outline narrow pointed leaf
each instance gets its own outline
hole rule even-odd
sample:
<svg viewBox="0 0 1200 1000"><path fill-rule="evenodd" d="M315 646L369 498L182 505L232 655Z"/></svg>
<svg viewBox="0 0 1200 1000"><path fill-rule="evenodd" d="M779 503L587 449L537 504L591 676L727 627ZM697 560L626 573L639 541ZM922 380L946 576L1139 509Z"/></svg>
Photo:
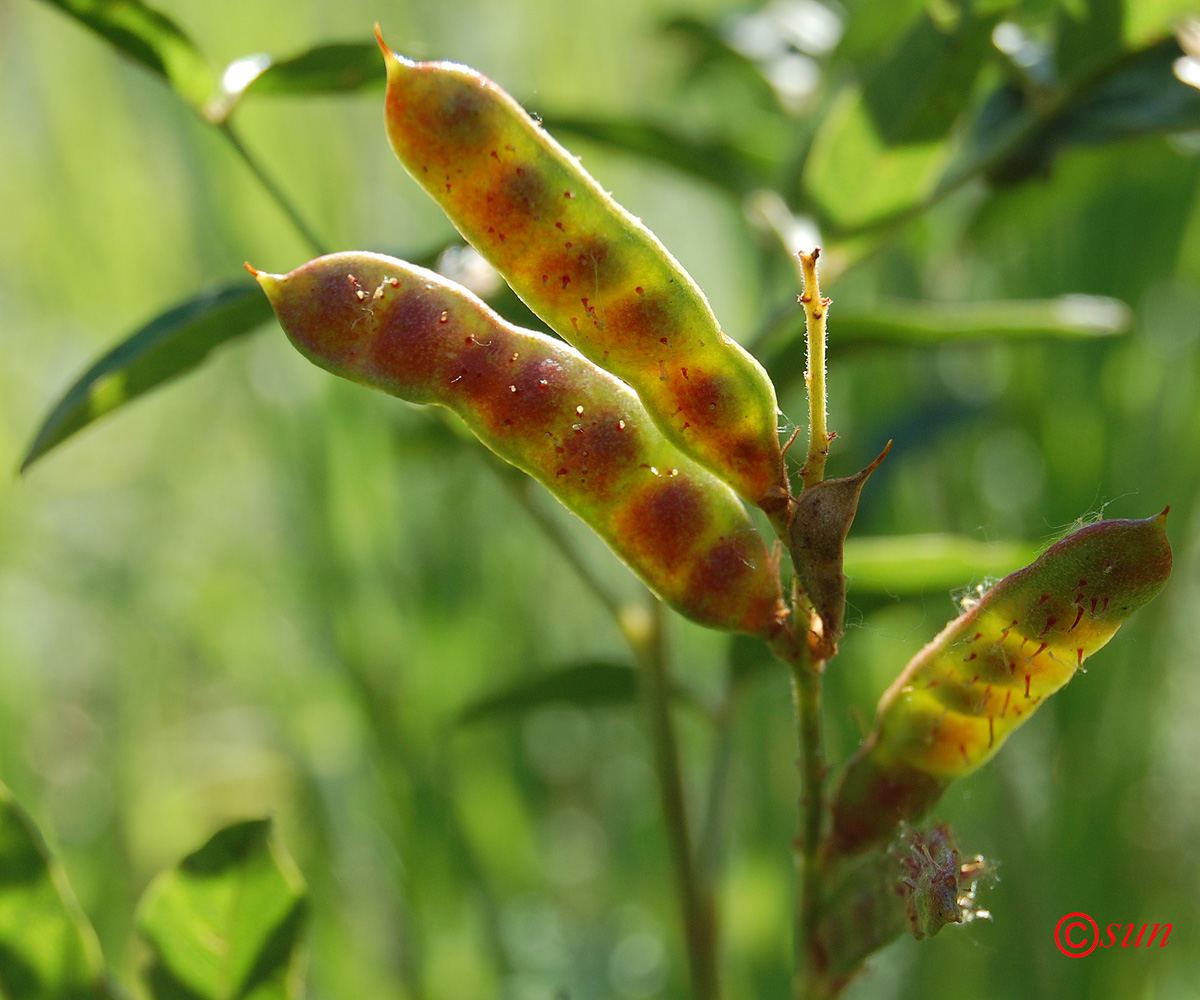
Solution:
<svg viewBox="0 0 1200 1000"><path fill-rule="evenodd" d="M229 64L222 73L220 97L209 106L209 119L220 121L227 119L236 106L248 96L292 96L353 93L382 88L386 83L386 73L379 60L377 45L367 43L326 43L289 58L276 60L264 52L243 57Z"/></svg>
<svg viewBox="0 0 1200 1000"><path fill-rule="evenodd" d="M598 661L590 661L523 678L473 701L464 708L459 716L459 724L464 725L513 717L550 704L566 704L582 708L633 703L637 697L637 680L631 667L621 664Z"/></svg>
<svg viewBox="0 0 1200 1000"><path fill-rule="evenodd" d="M555 338L510 325L465 289L429 271L377 254L345 253L319 258L284 276L256 273L288 336L301 353L326 370L414 402L445 406L454 411L489 449L545 485L556 498L592 527L653 591L685 615L706 626L771 636L785 616L776 566L742 504L729 486L682 453L660 432L630 387Z"/></svg>
<svg viewBox="0 0 1200 1000"><path fill-rule="evenodd" d="M949 592L969 581L978 583L1010 573L1033 560L1037 553L1034 544L1023 542L985 542L972 538L947 534L902 536L852 537L845 544L844 567L852 592L908 596L937 591Z"/></svg>
<svg viewBox="0 0 1200 1000"><path fill-rule="evenodd" d="M1134 52L1114 56L1114 61L1071 95L1071 99L1045 111L1014 86L1004 85L992 93L979 111L962 153L946 174L949 181L986 167L989 178L998 183L1012 184L1048 174L1058 153L1073 146L1111 143L1147 135L1193 131L1200 127L1200 91L1196 87L1198 60L1185 54L1175 39L1167 38Z"/></svg>
<svg viewBox="0 0 1200 1000"><path fill-rule="evenodd" d="M1118 299L1088 295L1068 295L1053 299L941 303L912 300L887 300L873 306L839 308L830 323L830 349L834 352L880 344L928 346L949 342L1004 340L1093 338L1123 334L1132 327L1133 311ZM768 322L762 332L765 363L777 384L786 383L802 374L805 363L803 310L789 303Z"/></svg>
<svg viewBox="0 0 1200 1000"><path fill-rule="evenodd" d="M237 823L218 832L203 847L157 878L150 885L138 907L138 927L152 955L144 978L153 1000L291 1000L301 995L303 954L301 939L307 895L301 876L274 837L269 819Z"/></svg>
<svg viewBox="0 0 1200 1000"><path fill-rule="evenodd" d="M241 283L201 294L161 314L101 357L72 385L45 418L23 460L22 471L82 428L152 389L199 366L217 346L255 330L272 316L270 308L254 285Z"/></svg>
<svg viewBox="0 0 1200 1000"><path fill-rule="evenodd" d="M557 134L567 133L619 151L655 161L713 185L722 191L741 196L764 185L775 165L740 148L733 143L716 139L693 138L665 125L635 120L610 120L550 115L541 115L543 126Z"/></svg>
<svg viewBox="0 0 1200 1000"><path fill-rule="evenodd" d="M216 81L209 66L190 38L169 17L137 0L43 0L79 21L104 38L124 55L161 77L188 103L199 110L216 91Z"/></svg>
<svg viewBox="0 0 1200 1000"><path fill-rule="evenodd" d="M918 653L880 700L873 729L844 772L834 800L834 825L829 848L834 853L853 853L891 836L899 820L914 820L938 799L949 783L984 764L1045 699L1067 683L1088 657L1104 646L1131 614L1151 600L1166 584L1172 561L1163 514L1143 520L1109 520L1086 526L1051 547L1031 565L1005 578L977 600L964 602L965 611Z"/></svg>
<svg viewBox="0 0 1200 1000"><path fill-rule="evenodd" d="M774 513L785 506L788 486L778 436L774 388L754 357L723 334L701 290L651 232L621 206L503 90L473 70L453 63L418 63L396 56L381 41L387 65L386 125L392 148L409 173L436 200L462 234L494 266L535 313L579 351L632 386L655 423L676 446L733 485L742 496Z"/></svg>
<svg viewBox="0 0 1200 1000"><path fill-rule="evenodd" d="M16 803L8 789L0 783L0 997L24 1000L101 1000L110 996L98 940L79 906L60 866L51 856L32 820Z"/></svg>

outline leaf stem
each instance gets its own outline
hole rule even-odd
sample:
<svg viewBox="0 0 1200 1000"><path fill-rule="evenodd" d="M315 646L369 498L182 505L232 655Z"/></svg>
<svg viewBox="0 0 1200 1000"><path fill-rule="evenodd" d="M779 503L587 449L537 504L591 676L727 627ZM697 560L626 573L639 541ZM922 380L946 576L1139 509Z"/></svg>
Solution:
<svg viewBox="0 0 1200 1000"><path fill-rule="evenodd" d="M711 892L699 869L689 828L678 748L670 713L670 685L661 601L653 597L646 605L630 605L623 609L620 618L621 629L638 657L644 702L648 717L653 753L666 829L682 913L693 993L696 1000L715 1000L719 995L717 963L715 907Z"/></svg>
<svg viewBox="0 0 1200 1000"><path fill-rule="evenodd" d="M223 121L214 126L226 139L272 199L285 215L304 240L317 255L322 256L329 252L323 240L320 239L279 185L256 158L251 154L230 121Z"/></svg>
<svg viewBox="0 0 1200 1000"><path fill-rule="evenodd" d="M827 428L827 402L825 360L827 311L831 300L821 297L817 273L817 261L821 252L818 247L809 252L802 251L798 254L803 282L803 291L800 298L806 317L807 351L807 367L805 378L809 402L809 445L807 458L801 474L804 487L808 488L822 481L831 438Z"/></svg>

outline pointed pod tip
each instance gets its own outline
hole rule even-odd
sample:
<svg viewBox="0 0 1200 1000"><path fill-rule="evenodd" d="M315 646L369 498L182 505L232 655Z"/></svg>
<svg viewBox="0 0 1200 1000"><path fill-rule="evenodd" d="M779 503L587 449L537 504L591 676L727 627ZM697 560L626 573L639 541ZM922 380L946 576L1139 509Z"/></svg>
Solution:
<svg viewBox="0 0 1200 1000"><path fill-rule="evenodd" d="M243 266L257 281L263 273L254 267L247 261L245 261Z"/></svg>
<svg viewBox="0 0 1200 1000"><path fill-rule="evenodd" d="M374 34L378 44L385 57L393 54L384 40L380 24L377 21L374 26Z"/></svg>

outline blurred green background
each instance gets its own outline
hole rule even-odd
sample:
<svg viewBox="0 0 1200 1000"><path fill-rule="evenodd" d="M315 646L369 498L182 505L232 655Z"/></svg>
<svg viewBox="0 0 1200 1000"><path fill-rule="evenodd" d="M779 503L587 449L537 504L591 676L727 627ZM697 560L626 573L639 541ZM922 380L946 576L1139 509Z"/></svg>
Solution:
<svg viewBox="0 0 1200 1000"><path fill-rule="evenodd" d="M794 301L793 272L762 219L827 247L833 476L855 471L894 438L893 454L871 481L854 530L863 537L949 531L977 541L1046 542L1083 516L1147 516L1171 504L1172 583L981 772L954 787L940 806L965 851L998 859L1000 880L982 899L995 919L889 947L851 989L853 997L1200 997L1200 536L1200 112L1184 78L1200 68L1169 35L1193 5L1139 0L781 3L762 11L681 0L218 1L162 2L217 67L259 50L286 56L325 41L367 41L375 20L398 51L474 65L554 124L602 184L658 234L706 291L727 332L748 343ZM309 996L540 1000L686 996L686 970L648 747L635 705L552 705L459 724L462 710L483 694L579 661L630 662L618 630L479 452L424 412L324 375L301 360L272 325L219 351L200 371L80 434L21 477L0 475L0 777L36 817L59 854L114 969L132 981L131 909L151 876L230 820L273 813L313 892ZM0 0L0 468L15 470L47 409L101 351L197 290L238 279L243 259L282 272L313 255L221 137L156 80L47 4ZM786 670L757 669L727 698L730 640L672 619L674 670L699 703L677 711L694 823L710 831L729 997L785 997L790 979L795 736ZM379 90L351 95L246 100L239 131L333 249L380 249L421 260L453 240L449 223L397 166L383 136ZM869 725L875 699L983 573L948 584L851 586L848 634L827 681L830 758L843 761ZM1124 303L1069 300L1127 331L1117 336L1007 336L946 306L1066 295L1110 296ZM1053 945L1054 923L1076 909L1104 922L1172 922L1168 947L1067 959ZM947 321L926 343L902 342L894 329L868 341L864 317L900 314L892 299L915 299ZM539 494L533 501L568 532L604 581L632 598L638 585L586 530ZM771 356L785 416L804 422L801 368L778 328L756 342ZM942 198L936 178L1016 127L1026 132ZM656 125L639 156L594 123ZM679 153L691 139L735 150L736 169ZM714 756L726 767L723 796L706 817ZM783 200L745 196L772 184Z"/></svg>

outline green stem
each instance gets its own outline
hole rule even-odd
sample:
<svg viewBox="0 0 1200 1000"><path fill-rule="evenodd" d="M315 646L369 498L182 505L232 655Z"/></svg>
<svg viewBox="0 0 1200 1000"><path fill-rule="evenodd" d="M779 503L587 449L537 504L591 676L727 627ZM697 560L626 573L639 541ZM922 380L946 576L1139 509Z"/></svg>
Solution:
<svg viewBox="0 0 1200 1000"><path fill-rule="evenodd" d="M533 496L535 489L534 481L518 470L487 452L485 458L519 504L536 524L546 539L551 543L580 579L620 625L623 606L585 563L569 539L559 522L549 515Z"/></svg>
<svg viewBox="0 0 1200 1000"><path fill-rule="evenodd" d="M820 719L821 679L822 663L803 658L791 664L792 670L801 759L802 785L800 800L800 832L797 845L798 889L796 903L796 1000L809 1000L821 995L824 960L818 946L818 930L823 874L819 852L824 808L824 780L826 772Z"/></svg>
<svg viewBox="0 0 1200 1000"><path fill-rule="evenodd" d="M223 135L272 199L286 216L296 230L315 253L320 256L329 252L324 244L275 180L249 151L230 121L224 121L214 126Z"/></svg>
<svg viewBox="0 0 1200 1000"><path fill-rule="evenodd" d="M638 665L666 831L678 889L691 977L696 1000L715 1000L719 995L716 955L715 905L699 864L690 833L677 741L670 714L671 689L661 603L652 597L647 609L640 605L624 605L602 584L582 559L561 526L535 501L532 481L498 459L487 458L515 498L597 599L613 616L629 644Z"/></svg>
<svg viewBox="0 0 1200 1000"><path fill-rule="evenodd" d="M661 604L653 598L647 607L633 605L624 609L621 616L621 626L638 659L664 818L682 912L693 992L695 1000L715 1000L719 995L717 964L715 906L711 893L698 868L689 827L677 743L670 713L670 685Z"/></svg>

